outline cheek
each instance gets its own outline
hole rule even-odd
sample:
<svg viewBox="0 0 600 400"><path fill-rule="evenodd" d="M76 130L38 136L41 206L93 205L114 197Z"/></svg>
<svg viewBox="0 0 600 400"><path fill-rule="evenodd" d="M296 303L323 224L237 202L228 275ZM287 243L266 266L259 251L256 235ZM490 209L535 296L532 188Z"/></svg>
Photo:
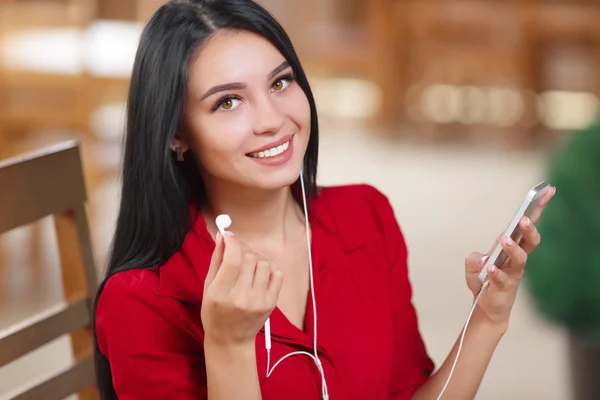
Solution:
<svg viewBox="0 0 600 400"><path fill-rule="evenodd" d="M245 119L237 116L210 114L204 114L200 117L192 117L190 127L189 134L193 149L203 167L212 175L223 175L232 170L232 166L236 164L241 153L243 156L243 146L249 127Z"/></svg>
<svg viewBox="0 0 600 400"><path fill-rule="evenodd" d="M299 87L292 97L289 107L289 114L292 119L295 123L301 130L306 131L310 130L311 117L310 112L310 106L307 98L303 91Z"/></svg>
<svg viewBox="0 0 600 400"><path fill-rule="evenodd" d="M283 111L295 125L295 131L301 143L306 147L309 139L311 127L311 117L310 106L307 98L303 91L299 88L295 88L294 92L283 103L284 110Z"/></svg>

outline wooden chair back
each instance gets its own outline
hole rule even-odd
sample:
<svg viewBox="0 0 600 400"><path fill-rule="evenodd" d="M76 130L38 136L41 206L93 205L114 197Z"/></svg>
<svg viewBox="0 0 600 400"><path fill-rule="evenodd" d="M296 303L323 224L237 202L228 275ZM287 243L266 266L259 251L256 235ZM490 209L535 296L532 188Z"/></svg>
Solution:
<svg viewBox="0 0 600 400"><path fill-rule="evenodd" d="M94 400L99 398L95 382L92 333L91 329L93 300L97 291L98 281L93 258L88 224L85 210L86 192L78 142L71 141L21 156L0 161L0 234L31 223L48 216L53 216L59 250L65 303L38 315L29 318L0 332L0 368L44 345L66 334L70 335L74 361L67 368L31 382L24 387L14 389L7 398L13 400L60 400L72 394L79 394L79 400Z"/></svg>

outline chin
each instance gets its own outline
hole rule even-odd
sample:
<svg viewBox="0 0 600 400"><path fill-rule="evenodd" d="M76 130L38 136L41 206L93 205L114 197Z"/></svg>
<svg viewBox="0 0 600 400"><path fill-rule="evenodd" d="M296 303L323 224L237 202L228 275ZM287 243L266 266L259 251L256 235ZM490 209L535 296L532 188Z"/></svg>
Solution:
<svg viewBox="0 0 600 400"><path fill-rule="evenodd" d="M252 180L252 186L264 190L276 190L291 186L293 184L299 179L301 169L299 165L298 167L292 167L265 173L253 175Z"/></svg>
<svg viewBox="0 0 600 400"><path fill-rule="evenodd" d="M269 167L260 165L256 165L244 171L247 177L246 182L248 186L263 190L276 190L288 187L295 183L299 178L303 163L303 159L294 157L285 164L275 167Z"/></svg>

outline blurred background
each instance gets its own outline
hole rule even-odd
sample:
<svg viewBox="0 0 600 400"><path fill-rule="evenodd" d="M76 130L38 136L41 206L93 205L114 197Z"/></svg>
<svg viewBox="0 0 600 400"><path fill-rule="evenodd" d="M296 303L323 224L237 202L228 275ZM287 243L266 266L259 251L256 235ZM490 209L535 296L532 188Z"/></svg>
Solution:
<svg viewBox="0 0 600 400"><path fill-rule="evenodd" d="M372 183L390 197L409 246L411 279L422 333L437 367L443 362L461 330L473 300L464 281L464 257L471 251L486 252L514 213L530 186L572 167L568 162L555 168L553 163L583 131L589 131L598 117L600 86L600 0L261 0L291 35L315 92L321 123L320 184ZM139 37L145 22L163 2L159 0L0 0L0 159L15 156L69 139L80 139L88 197L87 209L96 269L102 277L116 215L119 196L119 173L128 80ZM521 289L507 333L494 356L479 393L480 399L599 399L593 395L577 394L578 365L599 366L600 341L594 333L581 335L578 350L573 345L573 334L581 325L569 325L569 309L563 318L555 317L544 301L555 297L560 275L538 284L551 257L535 266L532 284ZM21 320L64 301L59 258L51 218L0 235L0 331L10 329ZM70 363L71 349L65 336L18 360L0 368L0 398L15 387ZM589 187L581 192L585 202L586 190L600 185L600 171L585 165ZM600 149L582 145L592 160ZM0 196L11 196L11 186L0 187ZM600 282L592 280L590 293L600 292ZM588 267L600 267L599 258L587 259ZM556 250L567 243L559 239L550 243ZM554 269L570 270L582 265L561 265ZM598 138L600 130L593 130L588 136ZM575 296L576 290L560 296Z"/></svg>

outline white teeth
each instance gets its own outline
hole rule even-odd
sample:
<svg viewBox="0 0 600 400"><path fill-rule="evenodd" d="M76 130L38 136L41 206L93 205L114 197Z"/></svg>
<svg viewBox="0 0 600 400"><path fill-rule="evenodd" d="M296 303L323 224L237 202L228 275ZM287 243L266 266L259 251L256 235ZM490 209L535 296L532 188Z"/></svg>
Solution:
<svg viewBox="0 0 600 400"><path fill-rule="evenodd" d="M250 156L256 158L264 158L276 156L282 153L288 149L289 147L290 142L289 141L283 144L283 145L263 151L256 153L251 153Z"/></svg>

